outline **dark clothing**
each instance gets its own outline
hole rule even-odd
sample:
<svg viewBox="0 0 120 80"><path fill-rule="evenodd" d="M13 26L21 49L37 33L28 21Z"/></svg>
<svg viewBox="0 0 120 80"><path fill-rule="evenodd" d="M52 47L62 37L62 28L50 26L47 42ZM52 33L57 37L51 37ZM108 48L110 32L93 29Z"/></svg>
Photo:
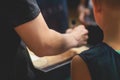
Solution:
<svg viewBox="0 0 120 80"><path fill-rule="evenodd" d="M82 58L86 63L90 72L91 76L92 79L90 80L120 80L120 55L114 50L106 44L105 43L101 43L97 45L89 49L90 50L85 51L79 55L82 57Z"/></svg>
<svg viewBox="0 0 120 80"><path fill-rule="evenodd" d="M0 28L0 47L0 74L3 74L0 76L0 80L34 80L29 75L32 70L31 69L27 60L28 54L26 54L27 52L25 48L22 44L21 46L21 40L17 33L15 32L14 28L19 25L23 24L33 19L38 15L40 11L35 0L1 0L0 3Z"/></svg>

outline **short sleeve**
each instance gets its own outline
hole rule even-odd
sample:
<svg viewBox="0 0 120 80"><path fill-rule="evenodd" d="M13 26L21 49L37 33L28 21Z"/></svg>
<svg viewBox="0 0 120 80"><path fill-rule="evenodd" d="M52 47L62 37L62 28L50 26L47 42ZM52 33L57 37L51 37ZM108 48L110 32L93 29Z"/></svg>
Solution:
<svg viewBox="0 0 120 80"><path fill-rule="evenodd" d="M1 6L2 13L1 12L0 14L2 14L2 15L4 19L6 22L7 24L8 22L9 26L13 26L11 27L13 28L17 26L25 23L32 20L36 17L37 17L40 12L40 10L36 1L37 0L9 0L5 1L7 0L1 0L3 1L2 4L0 2Z"/></svg>

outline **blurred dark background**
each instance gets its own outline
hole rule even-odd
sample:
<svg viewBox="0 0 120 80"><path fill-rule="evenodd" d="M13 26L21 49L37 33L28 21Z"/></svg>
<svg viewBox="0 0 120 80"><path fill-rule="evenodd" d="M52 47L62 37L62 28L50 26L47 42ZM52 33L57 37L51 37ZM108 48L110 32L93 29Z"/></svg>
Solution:
<svg viewBox="0 0 120 80"><path fill-rule="evenodd" d="M50 27L48 28L51 28L61 33L64 33L65 31L68 27L68 11L67 4L67 0L37 0L38 3L44 18L45 18L46 21L48 26Z"/></svg>
<svg viewBox="0 0 120 80"><path fill-rule="evenodd" d="M43 15L43 18L44 16L46 22L49 27L50 28L55 30L61 33L64 33L68 27L69 28L72 24L72 21L75 20L76 22L78 18L77 14L78 16L77 11L77 7L80 1L81 0L37 0L39 6Z"/></svg>

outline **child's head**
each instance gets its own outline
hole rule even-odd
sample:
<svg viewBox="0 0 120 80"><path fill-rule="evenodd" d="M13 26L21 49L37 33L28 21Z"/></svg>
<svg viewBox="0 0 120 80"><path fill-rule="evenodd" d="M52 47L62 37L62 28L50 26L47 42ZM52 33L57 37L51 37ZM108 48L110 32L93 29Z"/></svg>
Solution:
<svg viewBox="0 0 120 80"><path fill-rule="evenodd" d="M101 28L103 30L104 36L104 42L112 44L110 43L118 43L116 44L120 43L120 34L119 36L120 32L120 0L92 0L93 2L93 9L96 22Z"/></svg>
<svg viewBox="0 0 120 80"><path fill-rule="evenodd" d="M109 24L114 21L119 19L120 21L120 16L119 18L120 14L120 0L92 0L93 2L93 9L95 17L97 23L100 27L104 27L102 26L106 23L107 24Z"/></svg>
<svg viewBox="0 0 120 80"><path fill-rule="evenodd" d="M112 7L116 7L119 6L120 0L93 0L94 2L98 2L99 5L100 3L104 4L112 8Z"/></svg>

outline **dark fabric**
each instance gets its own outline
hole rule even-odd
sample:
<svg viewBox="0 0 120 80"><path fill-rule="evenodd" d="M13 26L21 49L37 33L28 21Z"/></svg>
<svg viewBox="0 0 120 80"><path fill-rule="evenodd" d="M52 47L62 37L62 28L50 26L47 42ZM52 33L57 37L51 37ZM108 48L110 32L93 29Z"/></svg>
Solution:
<svg viewBox="0 0 120 80"><path fill-rule="evenodd" d="M1 12L0 15L1 13L0 18L1 22L2 20L6 21L3 23L7 23L7 26L9 23L9 27L14 28L12 27L16 27L16 26L24 23L31 20L37 16L40 10L39 11L39 6L37 5L36 0L11 0L5 1L7 0L1 0L0 7Z"/></svg>
<svg viewBox="0 0 120 80"><path fill-rule="evenodd" d="M90 72L92 79L93 80L120 80L120 55L114 50L106 44L105 43L101 43L93 47L88 50L81 53L80 55L86 63Z"/></svg>
<svg viewBox="0 0 120 80"><path fill-rule="evenodd" d="M98 44L102 42L104 37L102 29L97 25L87 25L86 28L88 31L89 32L88 35L89 39L88 37L87 44L90 46L96 46L94 45Z"/></svg>
<svg viewBox="0 0 120 80"><path fill-rule="evenodd" d="M33 19L38 15L40 11L35 0L1 0L0 3L0 71L1 77L0 75L0 80L32 80L31 76L29 76L29 72L31 72L32 74L31 68L27 60L29 58L24 54L28 53L25 48L26 47L21 46L21 40L19 36L17 34L14 29L15 27L29 21ZM20 79L17 78L21 77L20 78Z"/></svg>
<svg viewBox="0 0 120 80"><path fill-rule="evenodd" d="M34 72L34 68L32 64L32 62L28 53L27 48L26 50L25 46L23 42L19 48L18 46L16 57L15 55L14 68L15 73L14 71L15 80L36 80L36 76Z"/></svg>

